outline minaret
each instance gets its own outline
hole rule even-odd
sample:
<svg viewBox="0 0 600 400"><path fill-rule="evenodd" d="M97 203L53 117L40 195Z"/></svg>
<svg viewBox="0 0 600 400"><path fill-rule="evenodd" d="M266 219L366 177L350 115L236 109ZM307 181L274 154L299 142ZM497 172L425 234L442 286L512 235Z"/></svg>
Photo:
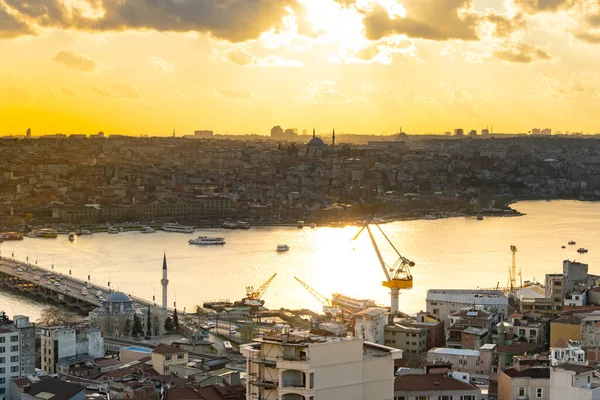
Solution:
<svg viewBox="0 0 600 400"><path fill-rule="evenodd" d="M332 140L332 145L335 146L335 128L333 129Z"/></svg>
<svg viewBox="0 0 600 400"><path fill-rule="evenodd" d="M315 128L313 128L313 138L315 138L316 137Z"/></svg>
<svg viewBox="0 0 600 400"><path fill-rule="evenodd" d="M167 269L166 252L165 252L163 260L162 273L162 278L161 282L162 288L162 308L165 309L167 308L167 300L168 284L169 282L167 276Z"/></svg>

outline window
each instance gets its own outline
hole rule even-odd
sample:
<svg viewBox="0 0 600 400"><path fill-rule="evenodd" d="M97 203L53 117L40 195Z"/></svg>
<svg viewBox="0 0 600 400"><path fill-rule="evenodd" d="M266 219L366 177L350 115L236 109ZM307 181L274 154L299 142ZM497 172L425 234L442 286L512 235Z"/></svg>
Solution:
<svg viewBox="0 0 600 400"><path fill-rule="evenodd" d="M1 364L5 363L5 357L0 357L0 364Z"/></svg>
<svg viewBox="0 0 600 400"><path fill-rule="evenodd" d="M443 400L452 400L452 396L441 396L440 399Z"/></svg>
<svg viewBox="0 0 600 400"><path fill-rule="evenodd" d="M0 367L0 374L6 373L5 372L5 368L4 367Z"/></svg>
<svg viewBox="0 0 600 400"><path fill-rule="evenodd" d="M3 388L0 388L0 394L5 394L5 390L7 389Z"/></svg>
<svg viewBox="0 0 600 400"><path fill-rule="evenodd" d="M184 354L178 354L177 357L177 359L183 359L184 358Z"/></svg>
<svg viewBox="0 0 600 400"><path fill-rule="evenodd" d="M5 341L5 337L0 337L0 343L4 343Z"/></svg>
<svg viewBox="0 0 600 400"><path fill-rule="evenodd" d="M11 368L11 372L19 372L19 366L12 366Z"/></svg>
<svg viewBox="0 0 600 400"><path fill-rule="evenodd" d="M475 396L473 395L465 395L460 397L460 400L475 400Z"/></svg>
<svg viewBox="0 0 600 400"><path fill-rule="evenodd" d="M18 342L19 338L18 339L18 335L13 335L15 336L11 336L11 342Z"/></svg>
<svg viewBox="0 0 600 400"><path fill-rule="evenodd" d="M19 347L18 345L14 345L10 347L11 351L11 352L15 352L18 351Z"/></svg>
<svg viewBox="0 0 600 400"><path fill-rule="evenodd" d="M19 360L19 356L11 356L11 362L18 362Z"/></svg>
<svg viewBox="0 0 600 400"><path fill-rule="evenodd" d="M3 346L1 347L0 348L0 353L5 353L5 347Z"/></svg>
<svg viewBox="0 0 600 400"><path fill-rule="evenodd" d="M536 388L536 398L542 398L543 396L543 388Z"/></svg>
<svg viewBox="0 0 600 400"><path fill-rule="evenodd" d="M310 382L309 388L312 389L314 388L314 374L312 371L309 376L309 384Z"/></svg>
<svg viewBox="0 0 600 400"><path fill-rule="evenodd" d="M518 396L525 396L525 387L518 387Z"/></svg>
<svg viewBox="0 0 600 400"><path fill-rule="evenodd" d="M169 355L170 356L165 356L165 360L168 361L170 361L172 357Z"/></svg>
<svg viewBox="0 0 600 400"><path fill-rule="evenodd" d="M437 309L433 309L433 314L435 315L439 315L439 309L435 308Z"/></svg>
<svg viewBox="0 0 600 400"><path fill-rule="evenodd" d="M418 395L417 400L427 400L427 396L419 396Z"/></svg>
<svg viewBox="0 0 600 400"><path fill-rule="evenodd" d="M0 378L0 384L4 384L6 380L6 378Z"/></svg>

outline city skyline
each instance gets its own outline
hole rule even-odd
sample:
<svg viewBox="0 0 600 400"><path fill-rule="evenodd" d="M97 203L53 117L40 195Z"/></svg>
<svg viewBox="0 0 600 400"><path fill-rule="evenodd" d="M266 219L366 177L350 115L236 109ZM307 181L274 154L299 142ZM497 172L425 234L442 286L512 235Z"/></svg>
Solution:
<svg viewBox="0 0 600 400"><path fill-rule="evenodd" d="M536 127L592 133L600 131L595 121L600 75L591 67L598 58L597 3L590 0L552 1L432 0L247 0L224 3L184 1L158 5L130 0L122 2L75 0L6 1L0 3L0 48L4 63L0 67L0 135L23 134L28 127L36 134L65 132L167 135L174 128L185 135L202 128L230 134L267 134L272 125L309 129L314 125L334 127L341 133L393 134L402 125L408 133L441 133L461 127L467 131L494 125L497 132L526 133Z"/></svg>

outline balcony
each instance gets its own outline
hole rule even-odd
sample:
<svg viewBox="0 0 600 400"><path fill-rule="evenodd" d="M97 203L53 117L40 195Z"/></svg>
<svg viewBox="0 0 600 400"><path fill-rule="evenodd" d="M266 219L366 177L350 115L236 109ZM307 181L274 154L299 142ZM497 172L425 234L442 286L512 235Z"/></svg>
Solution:
<svg viewBox="0 0 600 400"><path fill-rule="evenodd" d="M291 357L286 356L282 357L278 357L276 365L278 369L286 369L305 370L309 370L309 359L306 357Z"/></svg>
<svg viewBox="0 0 600 400"><path fill-rule="evenodd" d="M258 358L260 359L251 359L251 362L258 364L262 364L266 366L273 367L274 367L277 365L277 361L275 360L268 359L262 358Z"/></svg>
<svg viewBox="0 0 600 400"><path fill-rule="evenodd" d="M278 381L274 380L261 379L257 379L250 382L250 383L255 386L260 387L267 389L277 389L278 385Z"/></svg>

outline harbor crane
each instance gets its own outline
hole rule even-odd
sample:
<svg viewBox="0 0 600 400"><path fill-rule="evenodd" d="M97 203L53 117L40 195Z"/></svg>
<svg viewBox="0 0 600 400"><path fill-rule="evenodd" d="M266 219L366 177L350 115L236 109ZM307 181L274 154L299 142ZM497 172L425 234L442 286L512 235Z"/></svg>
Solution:
<svg viewBox="0 0 600 400"><path fill-rule="evenodd" d="M325 314L335 316L341 313L341 309L333 306L332 300L319 293L297 277L294 277L296 281L297 281L324 306L322 309Z"/></svg>
<svg viewBox="0 0 600 400"><path fill-rule="evenodd" d="M517 247L511 244L510 249L512 253L512 264L509 270L509 283L510 291L513 291L517 289L517 284L516 259Z"/></svg>
<svg viewBox="0 0 600 400"><path fill-rule="evenodd" d="M259 290L254 290L254 286L246 286L246 298L244 298L244 304L251 306L261 306L265 303L261 298L266 290L275 278L277 273L272 276L257 289Z"/></svg>
<svg viewBox="0 0 600 400"><path fill-rule="evenodd" d="M375 251L382 269L385 275L386 280L382 282L383 286L390 289L391 293L391 297L390 312L391 316L397 315L399 308L399 294L401 289L411 289L413 286L413 278L410 272L410 267L414 267L416 263L399 254L400 253L378 224L372 218L365 223L352 240L356 240L365 229L369 235L370 239ZM398 258L391 267L385 262L370 228L371 222L375 225L397 254Z"/></svg>

